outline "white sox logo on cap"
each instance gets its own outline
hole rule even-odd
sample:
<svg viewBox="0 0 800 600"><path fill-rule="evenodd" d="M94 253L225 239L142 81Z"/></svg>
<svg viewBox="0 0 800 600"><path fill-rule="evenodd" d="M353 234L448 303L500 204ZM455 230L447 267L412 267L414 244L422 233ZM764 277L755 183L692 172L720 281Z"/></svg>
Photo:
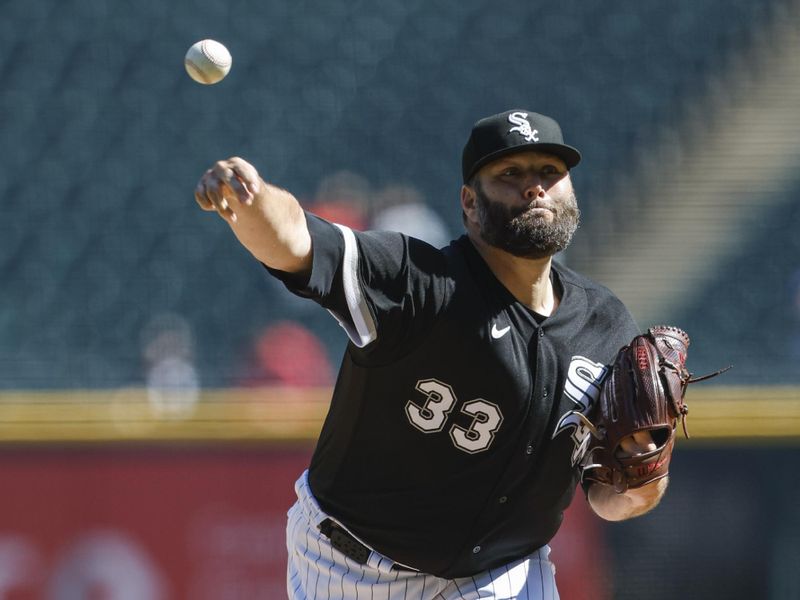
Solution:
<svg viewBox="0 0 800 600"><path fill-rule="evenodd" d="M464 183L468 183L471 177L486 164L501 157L518 152L533 151L552 154L562 159L568 168L576 167L581 158L579 151L573 147L564 144L560 127L554 119L530 110L516 108L481 119L474 124L462 153L462 175Z"/></svg>
<svg viewBox="0 0 800 600"><path fill-rule="evenodd" d="M528 142L539 142L538 134L538 130L532 129L532 125L527 119L529 113L523 112L514 112L508 115L508 121L516 126L509 129L508 133L517 132Z"/></svg>

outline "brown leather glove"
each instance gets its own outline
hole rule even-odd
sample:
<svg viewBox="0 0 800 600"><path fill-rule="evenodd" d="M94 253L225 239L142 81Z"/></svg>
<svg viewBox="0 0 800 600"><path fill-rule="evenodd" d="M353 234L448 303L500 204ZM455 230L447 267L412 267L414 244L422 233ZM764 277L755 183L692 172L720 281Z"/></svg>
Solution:
<svg viewBox="0 0 800 600"><path fill-rule="evenodd" d="M685 332L675 327L657 326L634 338L631 343L620 350L604 383L598 403L586 422L594 435L583 460L583 479L612 486L619 493L642 486L667 476L675 438L678 419L682 421L684 433L688 439L686 416L689 410L683 399L688 384L715 376L727 369L693 380L685 365L690 340ZM657 448L645 453L629 456L621 450L620 442L625 438L643 430L650 433Z"/></svg>

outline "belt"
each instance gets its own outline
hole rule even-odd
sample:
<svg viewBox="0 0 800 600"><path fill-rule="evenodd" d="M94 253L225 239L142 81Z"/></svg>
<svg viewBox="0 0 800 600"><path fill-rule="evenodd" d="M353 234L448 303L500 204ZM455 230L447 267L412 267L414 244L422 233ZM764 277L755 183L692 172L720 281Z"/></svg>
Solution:
<svg viewBox="0 0 800 600"><path fill-rule="evenodd" d="M360 564L366 564L370 554L371 550L366 546L360 542L346 530L331 519L326 519L319 524L320 532L327 537L333 547L341 552L348 557Z"/></svg>
<svg viewBox="0 0 800 600"><path fill-rule="evenodd" d="M367 564L371 552L371 549L362 543L346 530L337 523L328 517L318 525L321 533L329 539L331 546L356 562L363 565ZM392 566L392 570L400 571L419 572L415 569L406 567L395 562Z"/></svg>

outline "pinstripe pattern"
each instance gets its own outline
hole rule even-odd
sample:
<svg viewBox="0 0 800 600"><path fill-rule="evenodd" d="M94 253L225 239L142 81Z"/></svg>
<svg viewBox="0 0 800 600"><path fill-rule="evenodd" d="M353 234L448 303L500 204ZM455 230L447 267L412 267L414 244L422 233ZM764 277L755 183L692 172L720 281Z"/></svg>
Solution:
<svg viewBox="0 0 800 600"><path fill-rule="evenodd" d="M318 529L320 523L329 517L320 508L308 487L306 472L295 484L298 500L288 512L287 537L288 560L287 589L289 600L559 600L555 582L555 568L549 560L549 547L545 546L531 555L503 567L489 570L471 577L449 580L422 573L393 569L395 562L373 550L366 565L360 565L331 546L327 538Z"/></svg>

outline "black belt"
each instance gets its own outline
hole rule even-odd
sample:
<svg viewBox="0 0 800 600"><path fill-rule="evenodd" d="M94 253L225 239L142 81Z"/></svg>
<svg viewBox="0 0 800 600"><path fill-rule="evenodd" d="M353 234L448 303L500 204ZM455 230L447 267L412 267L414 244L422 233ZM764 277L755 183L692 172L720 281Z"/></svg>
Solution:
<svg viewBox="0 0 800 600"><path fill-rule="evenodd" d="M328 518L323 521L319 524L319 531L329 539L331 546L341 552L348 557L360 564L367 564L371 549L359 541L351 534L332 519ZM408 568L396 563L392 567L393 570L418 572L414 569Z"/></svg>
<svg viewBox="0 0 800 600"><path fill-rule="evenodd" d="M370 554L371 550L366 546L360 542L347 531L331 519L325 519L319 526L320 532L329 539L332 546L348 557L360 564L366 564Z"/></svg>

